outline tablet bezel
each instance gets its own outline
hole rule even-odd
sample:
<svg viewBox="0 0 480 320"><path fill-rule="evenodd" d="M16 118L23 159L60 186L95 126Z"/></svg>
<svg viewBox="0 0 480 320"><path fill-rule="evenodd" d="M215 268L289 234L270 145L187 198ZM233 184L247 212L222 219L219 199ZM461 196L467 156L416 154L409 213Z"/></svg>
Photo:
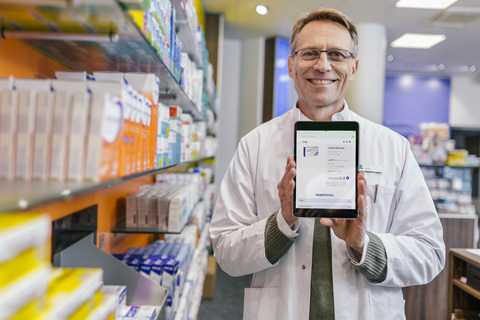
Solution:
<svg viewBox="0 0 480 320"><path fill-rule="evenodd" d="M354 185L355 191L355 201L357 201L358 197L358 190L356 181L358 174L359 139L359 124L355 121L299 121L295 123L294 138L294 160L297 165L297 130L316 131L343 131L347 130L356 132L355 151L355 181ZM302 208L297 208L296 193L296 188L297 182L294 176L295 185L293 195L293 216L300 218L318 218L320 217L342 219L354 219L358 217L358 204L355 202L355 208L356 209L338 209L314 208L310 209Z"/></svg>

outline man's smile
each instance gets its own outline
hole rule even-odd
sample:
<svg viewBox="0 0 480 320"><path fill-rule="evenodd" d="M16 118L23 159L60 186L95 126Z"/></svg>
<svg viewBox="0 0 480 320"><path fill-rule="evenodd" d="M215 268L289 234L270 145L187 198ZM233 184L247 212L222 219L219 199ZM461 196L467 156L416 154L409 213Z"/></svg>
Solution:
<svg viewBox="0 0 480 320"><path fill-rule="evenodd" d="M314 84L319 85L326 85L331 84L335 82L335 80L330 80L314 79L309 79L307 80Z"/></svg>

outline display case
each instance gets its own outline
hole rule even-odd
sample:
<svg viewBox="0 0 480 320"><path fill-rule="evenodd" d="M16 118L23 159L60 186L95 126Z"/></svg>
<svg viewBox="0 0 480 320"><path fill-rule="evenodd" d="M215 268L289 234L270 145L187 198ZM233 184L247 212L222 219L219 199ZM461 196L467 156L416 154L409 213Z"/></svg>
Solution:
<svg viewBox="0 0 480 320"><path fill-rule="evenodd" d="M458 249L452 249L449 253L449 262L450 260L449 275L448 310L447 319L477 319L480 312L480 295L479 276L478 272L480 269L480 250Z"/></svg>

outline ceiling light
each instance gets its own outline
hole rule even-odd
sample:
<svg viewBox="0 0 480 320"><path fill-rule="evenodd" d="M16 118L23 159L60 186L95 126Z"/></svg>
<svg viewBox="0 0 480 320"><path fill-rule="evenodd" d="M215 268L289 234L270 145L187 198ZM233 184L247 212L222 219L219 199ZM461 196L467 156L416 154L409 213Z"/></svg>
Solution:
<svg viewBox="0 0 480 320"><path fill-rule="evenodd" d="M410 48L427 49L432 47L446 39L445 35L439 34L421 34L405 33L405 34L393 41L391 44L392 47L406 48Z"/></svg>
<svg viewBox="0 0 480 320"><path fill-rule="evenodd" d="M477 69L475 65L470 65L469 67L469 71L472 72L472 73L477 71Z"/></svg>
<svg viewBox="0 0 480 320"><path fill-rule="evenodd" d="M444 71L445 69L445 65L442 63L441 63L437 65L437 69L440 71Z"/></svg>
<svg viewBox="0 0 480 320"><path fill-rule="evenodd" d="M266 6L262 5L257 5L256 8L256 12L261 15L266 15L268 12L268 8Z"/></svg>
<svg viewBox="0 0 480 320"><path fill-rule="evenodd" d="M400 0L396 2L395 6L399 8L407 8L428 9L444 9L450 6L454 3L458 1L459 0Z"/></svg>
<svg viewBox="0 0 480 320"><path fill-rule="evenodd" d="M386 58L387 62L393 62L395 58L393 55L389 54Z"/></svg>

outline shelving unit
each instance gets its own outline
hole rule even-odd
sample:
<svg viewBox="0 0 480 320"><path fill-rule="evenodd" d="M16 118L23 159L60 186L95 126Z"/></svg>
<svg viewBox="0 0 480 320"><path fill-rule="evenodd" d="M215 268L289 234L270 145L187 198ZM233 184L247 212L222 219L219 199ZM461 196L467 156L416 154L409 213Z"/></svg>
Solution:
<svg viewBox="0 0 480 320"><path fill-rule="evenodd" d="M469 285L467 277L468 277L467 272L468 265L475 266L478 270L480 267L480 255L472 253L465 249L452 249L449 253L449 259L450 263L449 272L449 283L448 306L448 319L455 319L449 317L454 313L456 309L467 310L472 311L478 315L480 312L480 290Z"/></svg>
<svg viewBox="0 0 480 320"><path fill-rule="evenodd" d="M204 120L204 116L199 111L173 76L156 51L136 26L129 15L122 8L119 2L112 0L99 0L89 4L61 6L33 5L15 5L13 1L0 1L0 15L7 18L4 24L0 26L5 39L17 38L52 59L59 62L73 70L81 70L90 73L97 71L144 72L156 73L160 80L160 93L163 103L181 105L185 112L192 114L195 120ZM196 49L192 47L193 39L185 20L185 15L181 7L176 10L180 23L180 36L190 40L185 40L187 53L199 65L200 61ZM27 12L29 16L42 15L55 19L51 22L45 21L42 32L38 30L39 25L29 20L24 20L21 15L17 21L10 21L8 17L18 17L18 11ZM81 30L81 23L72 31L73 27L67 23L73 23L75 19L86 22L94 21L95 30ZM54 22L60 27L54 31L48 30ZM143 9L142 5L138 2L137 9ZM20 31L13 31L15 27L24 29ZM175 0L176 6L181 5Z"/></svg>
<svg viewBox="0 0 480 320"><path fill-rule="evenodd" d="M407 319L412 320L435 319L447 319L448 284L449 280L449 268L451 262L447 258L445 266L438 276L429 283L425 285L407 287L403 288L404 297L406 301L405 308ZM476 215L439 213L439 215L443 230L443 238L445 243L446 253L452 248L476 248L478 219ZM435 305L435 308L430 307Z"/></svg>
<svg viewBox="0 0 480 320"><path fill-rule="evenodd" d="M140 72L155 73L160 80L159 98L162 103L181 106L184 112L191 114L195 121L206 121L205 114L198 109L174 77L157 52L138 28L127 11L131 9L145 10L142 0L82 0L79 5L69 0L40 0L34 1L0 0L0 51L13 46L23 48L29 53L24 55L11 53L12 59L25 59L25 56L35 55L34 67L39 69L30 71L34 77L53 78L55 69L92 72L99 71ZM60 253L61 266L80 267L93 262L92 267L105 267L106 283L122 284L122 277L128 287L127 293L149 287L147 300L136 300L135 294L126 300L130 303L157 304L163 306L165 299L165 289L159 286L153 287L147 285L149 281L116 260L109 254L122 251L131 246L147 246L160 232L152 230L119 229L125 196L136 191L141 185L153 183L155 174L167 171L180 171L195 163L213 158L205 158L102 182L14 181L0 180L0 213L21 211L28 212L48 213L53 221L63 218L87 208L94 208L98 218L95 233ZM176 31L183 44L182 49L199 68L203 62L187 19L179 0L171 0L176 10ZM208 232L202 235L204 250ZM208 108L215 111L210 97ZM163 308L159 318L165 317ZM124 274L119 276L120 269ZM108 278L116 274L116 278ZM142 292L143 298L147 292Z"/></svg>
<svg viewBox="0 0 480 320"><path fill-rule="evenodd" d="M205 160L214 158L205 158L192 161L160 168L119 178L98 183L86 181L87 182L78 182L68 181L64 182L56 181L42 181L36 180L32 181L16 180L14 181L0 180L0 189L2 192L0 195L0 212L7 212L23 210L36 206L59 200L67 200L99 190L113 187L127 181L138 178L145 177L178 167L187 166Z"/></svg>

